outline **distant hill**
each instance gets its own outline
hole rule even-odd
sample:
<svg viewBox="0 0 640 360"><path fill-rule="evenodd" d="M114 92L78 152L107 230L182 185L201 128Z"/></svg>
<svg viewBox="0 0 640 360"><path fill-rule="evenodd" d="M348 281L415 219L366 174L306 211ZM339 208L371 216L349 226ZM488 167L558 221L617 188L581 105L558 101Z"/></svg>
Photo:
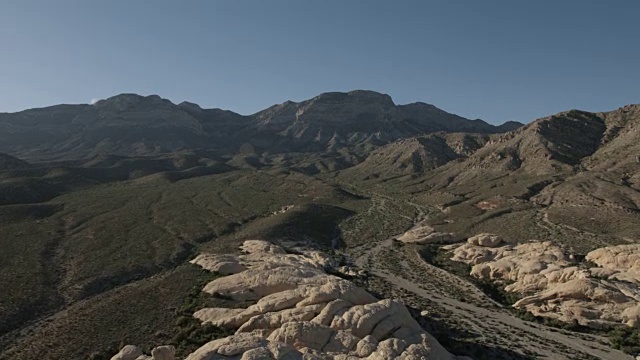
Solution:
<svg viewBox="0 0 640 360"><path fill-rule="evenodd" d="M459 216L466 220L457 222L458 232L481 228L487 231L496 231L498 223L502 228L508 219L517 219L519 229L525 229L531 223L530 233L537 237L548 230L574 232L566 237L577 250L594 240L578 240L575 235L583 230L592 237L611 236L628 241L640 238L640 168L640 105L629 105L613 111L597 113L572 110L539 119L514 131L490 136L486 143L468 156L455 158L439 166L426 167L418 172L415 166L404 174L413 177L394 179L394 164L387 163L378 168L364 165L374 162L376 152L360 164L344 172L348 178L357 169L358 178L374 181L415 194L448 210L449 216ZM421 158L411 148L417 148L417 139L404 141L404 159ZM441 146L439 155L453 157L450 149ZM391 155L397 143L379 149ZM482 218L485 209L491 209L497 214ZM533 217L534 208L538 215ZM560 236L557 231L553 236Z"/></svg>
<svg viewBox="0 0 640 360"><path fill-rule="evenodd" d="M481 178L485 180L506 175L514 176L520 174L534 177L567 176L587 171L605 171L634 172L638 170L640 163L636 157L640 148L637 140L640 136L640 113L638 105L632 105L611 112L595 113L573 110L542 118L514 131L493 137L485 145L462 162L450 164L439 171L438 178L449 178L448 185L464 184Z"/></svg>
<svg viewBox="0 0 640 360"><path fill-rule="evenodd" d="M123 94L98 102L93 105L61 105L9 114L0 114L0 146L4 151L20 154L26 158L63 159L74 159L87 158L99 155L122 155L126 156L147 155L173 151L184 148L214 148L222 145L217 141L228 136L224 131L233 129L244 117L217 109L203 110L188 104L176 105L157 96L142 96L131 94ZM215 132L211 129L221 129Z"/></svg>
<svg viewBox="0 0 640 360"><path fill-rule="evenodd" d="M481 120L470 120L444 111L426 103L416 103L405 105L396 105L389 96L375 92L358 90L346 93L324 93L312 99L298 103L288 102L273 106L252 116L255 121L250 139L259 138L265 142L259 144L266 148L274 148L278 151L322 151L335 152L345 148L361 155L376 147L384 145L396 140L436 132L454 132L499 133L513 129L515 125L511 122L504 127L493 126ZM268 134L278 134L275 137Z"/></svg>
<svg viewBox="0 0 640 360"><path fill-rule="evenodd" d="M2 153L0 153L0 170L9 170L25 168L29 166L30 165L26 162L15 157Z"/></svg>
<svg viewBox="0 0 640 360"><path fill-rule="evenodd" d="M61 105L12 113L0 113L0 150L29 159L85 159L100 155L141 156L170 152L183 149L218 149L222 154L253 153L327 152L332 153L341 151L363 156L373 149L399 139L440 131L450 132L498 133L512 130L522 124L509 122L501 126L493 126L481 120L469 120L443 111L432 105L422 103L395 105L390 96L370 91L354 91L347 93L326 93L300 103L288 102L273 106L250 116L245 116L219 109L202 109L196 104L185 102L177 105L156 95L146 96L123 94L99 101L93 105Z"/></svg>

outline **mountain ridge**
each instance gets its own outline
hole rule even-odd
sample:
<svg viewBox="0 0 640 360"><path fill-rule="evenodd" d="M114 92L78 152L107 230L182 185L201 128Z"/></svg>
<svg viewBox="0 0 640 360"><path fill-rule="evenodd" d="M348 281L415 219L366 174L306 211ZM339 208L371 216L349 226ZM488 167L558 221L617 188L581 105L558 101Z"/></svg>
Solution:
<svg viewBox="0 0 640 360"><path fill-rule="evenodd" d="M144 96L130 93L119 94L90 105L62 105L0 114L0 150L29 159L80 159L102 154L129 155L139 156L192 148L222 149L227 152L236 152L248 143L257 152L338 152L347 148L362 157L372 149L398 139L439 131L492 133L510 130L519 124L511 123L495 126L480 120L471 120L446 112L426 103L396 105L389 95L363 90L342 93L336 92L325 93L301 102L289 101L275 105L251 115L241 115L229 110L205 109L194 103L184 102L176 104L157 95Z"/></svg>

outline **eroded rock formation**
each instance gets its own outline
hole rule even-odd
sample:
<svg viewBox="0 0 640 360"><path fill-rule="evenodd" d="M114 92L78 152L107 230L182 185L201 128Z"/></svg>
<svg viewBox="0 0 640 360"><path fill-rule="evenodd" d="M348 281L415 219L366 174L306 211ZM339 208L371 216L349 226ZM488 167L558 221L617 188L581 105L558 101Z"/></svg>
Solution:
<svg viewBox="0 0 640 360"><path fill-rule="evenodd" d="M426 225L424 226L417 226L405 232L402 236L398 237L398 240L405 243L422 244L451 243L456 241L454 233L437 232L430 226Z"/></svg>
<svg viewBox="0 0 640 360"><path fill-rule="evenodd" d="M586 255L586 260L596 265L589 267L589 263L578 263L553 242L532 242L515 245L497 242L486 234L469 238L467 243L455 248L452 259L472 265L471 276L500 282L504 284L505 291L524 295L513 306L530 312L535 315L557 319L561 321L599 328L622 324L638 327L640 318L640 244L635 244L606 247L595 250Z"/></svg>
<svg viewBox="0 0 640 360"><path fill-rule="evenodd" d="M335 267L332 259L320 252L297 249L296 254L288 254L284 248L262 241L246 241L242 247L245 253L237 257L237 262L248 269L226 277L218 278L205 286L204 291L241 300L252 299L258 302L246 309L233 309L211 308L198 311L193 315L204 323L210 322L217 326L236 329L236 335L208 343L189 356L188 360L215 359L242 355L243 359L269 358L314 359L340 358L345 359L389 359L398 358L451 359L455 358L417 324L403 304L397 300L378 300L363 289L349 281L326 273L324 268ZM215 257L209 257L209 263L213 263ZM226 262L229 257L219 257ZM202 264L197 258L193 263Z"/></svg>
<svg viewBox="0 0 640 360"><path fill-rule="evenodd" d="M200 321L236 331L234 335L209 342L188 356L187 360L244 359L425 359L441 360L459 359L449 353L415 321L403 303L398 300L379 300L352 282L325 272L326 268L341 269L356 274L356 270L345 267L337 267L333 259L318 251L295 249L295 253L288 253L285 248L268 242L252 240L245 242L241 248L244 253L238 256L222 255L201 255L192 261L208 270L234 274L216 279L205 286L203 291L239 300L254 300L258 302L245 309L207 308L198 311L193 315Z"/></svg>
<svg viewBox="0 0 640 360"><path fill-rule="evenodd" d="M140 348L134 345L127 345L122 348L120 352L112 357L111 360L175 360L175 354L176 350L175 347L169 345L159 346L151 350L151 356L145 355Z"/></svg>

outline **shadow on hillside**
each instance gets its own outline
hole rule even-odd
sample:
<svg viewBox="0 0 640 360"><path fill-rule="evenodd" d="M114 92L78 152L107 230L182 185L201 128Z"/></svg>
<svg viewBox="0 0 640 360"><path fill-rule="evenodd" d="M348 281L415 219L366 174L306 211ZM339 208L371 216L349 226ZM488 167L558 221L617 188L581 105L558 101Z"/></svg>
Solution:
<svg viewBox="0 0 640 360"><path fill-rule="evenodd" d="M250 239L260 239L268 241L288 240L295 241L309 240L326 249L336 248L343 245L342 235L339 226L342 221L354 215L352 211L337 206L322 204L305 204L296 206L285 212L255 219L241 227L237 227L235 232L229 234L227 238L220 239L209 246L219 246L214 250L222 252L233 252L242 241Z"/></svg>

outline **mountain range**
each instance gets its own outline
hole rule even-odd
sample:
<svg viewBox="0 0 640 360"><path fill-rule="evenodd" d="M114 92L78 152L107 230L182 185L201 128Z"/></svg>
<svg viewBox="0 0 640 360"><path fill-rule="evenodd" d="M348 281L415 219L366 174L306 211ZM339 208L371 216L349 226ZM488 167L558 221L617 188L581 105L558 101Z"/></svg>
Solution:
<svg viewBox="0 0 640 360"><path fill-rule="evenodd" d="M361 156L369 149L403 138L437 131L454 132L494 133L510 131L522 125L513 121L496 127L481 120L470 120L451 114L425 103L395 105L389 96L370 91L353 91L348 93L324 93L312 99L297 103L289 101L266 109L249 116L245 116L219 109L203 109L195 104L184 102L176 105L155 95L149 96L123 94L99 101L92 105L61 105L0 115L0 152L9 152L24 158L41 160L84 159L103 154L120 155L149 155L196 148L216 149L226 153L248 151L256 153L313 152L335 153L343 151Z"/></svg>

